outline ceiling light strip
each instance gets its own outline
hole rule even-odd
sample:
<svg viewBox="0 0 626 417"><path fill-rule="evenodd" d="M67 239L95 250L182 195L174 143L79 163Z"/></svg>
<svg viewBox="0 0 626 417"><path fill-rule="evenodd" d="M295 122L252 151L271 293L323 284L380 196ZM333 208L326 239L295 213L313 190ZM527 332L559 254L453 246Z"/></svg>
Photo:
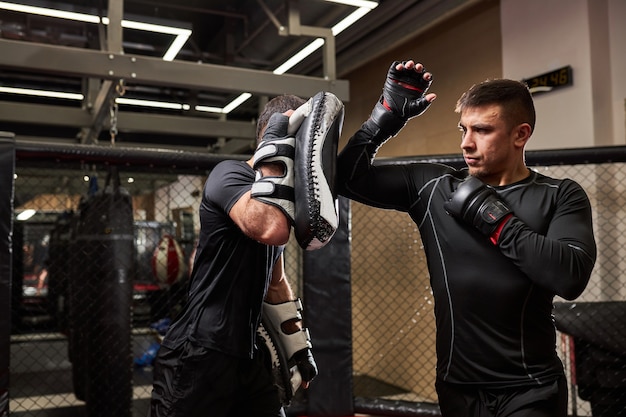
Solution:
<svg viewBox="0 0 626 417"><path fill-rule="evenodd" d="M191 30L124 20L122 20L122 27L128 28L177 35L163 58L166 62L173 60L192 33ZM22 5L4 2L0 2L0 8L10 10L94 23L99 23L99 18L95 16ZM335 37L379 5L377 2L364 0L326 0L326 1L354 6L359 8L331 28L332 33ZM280 75L285 73L324 45L324 38L317 38L273 71L274 74ZM201 111L228 114L252 96L251 94L246 92L237 97L223 108L208 106L195 106L196 111ZM153 107L171 108L188 110L189 106L176 103L150 102L143 100L134 100L122 98L117 98L119 104L131 104ZM40 95L50 97L68 98L82 100L82 94L77 94L54 92L45 92L38 90L12 89L13 90L22 90L23 92L12 91L11 93L20 94ZM108 24L108 18L104 17L102 20L104 24Z"/></svg>
<svg viewBox="0 0 626 417"><path fill-rule="evenodd" d="M331 28L333 36L336 36L342 32L350 26L359 20L372 10L365 7L360 7L353 12L341 21L339 22Z"/></svg>
<svg viewBox="0 0 626 417"><path fill-rule="evenodd" d="M6 87L0 86L0 93L23 95L64 99L75 100L79 101L84 99L84 95L79 93L70 93L55 91L39 90L22 88ZM116 98L116 103L126 105L179 110L188 110L192 107L189 104L136 99L121 97ZM218 112L223 112L220 108Z"/></svg>
<svg viewBox="0 0 626 417"><path fill-rule="evenodd" d="M99 23L101 19L97 16L80 13L64 11L33 6L4 2L0 2L0 8L7 10L45 16L65 19L93 23Z"/></svg>
<svg viewBox="0 0 626 417"><path fill-rule="evenodd" d="M369 3L366 5L364 4L345 18L331 28L334 37L363 17L379 4L377 2L367 1L336 0L333 2L354 5L364 3ZM273 71L274 74L281 75L285 73L314 52L323 46L325 42L323 38L317 38L282 64ZM202 106L195 106L196 111L202 111L227 114L251 97L251 93L243 93L238 97L222 109L218 107Z"/></svg>
<svg viewBox="0 0 626 417"><path fill-rule="evenodd" d="M125 105L129 105L147 107L168 109L179 110L189 110L191 105L184 103L178 103L157 101L127 98L123 97L116 98L116 103Z"/></svg>
<svg viewBox="0 0 626 417"><path fill-rule="evenodd" d="M219 107L212 106L196 105L195 108L196 111L206 112L215 113L222 113L223 111L223 109Z"/></svg>
<svg viewBox="0 0 626 417"><path fill-rule="evenodd" d="M242 93L242 94L232 101L222 109L222 113L227 114L229 113L244 102L248 100L252 95L252 94L245 92L247 93Z"/></svg>
<svg viewBox="0 0 626 417"><path fill-rule="evenodd" d="M84 98L83 94L77 93L70 93L54 91L39 90L33 89L20 88L6 87L0 87L0 93L23 95L65 99L74 100L83 100Z"/></svg>
<svg viewBox="0 0 626 417"><path fill-rule="evenodd" d="M124 28L174 35L176 37L162 58L167 61L172 61L189 38L192 32L190 29L180 28L134 21L130 20L122 20L120 25ZM100 23L100 17L93 15L32 6L5 2L0 2L0 9L58 18L84 22L96 24ZM108 26L109 22L108 17L102 17L102 23Z"/></svg>
<svg viewBox="0 0 626 417"><path fill-rule="evenodd" d="M323 38L317 38L312 42L282 64L273 71L274 74L283 74L317 50L323 46L325 42ZM372 8L360 7L341 21L332 27L331 29L333 36L336 36L371 11Z"/></svg>
<svg viewBox="0 0 626 417"><path fill-rule="evenodd" d="M189 30L188 33L182 33L177 36L172 43L162 58L165 61L173 61L174 59L187 41L191 34L191 30Z"/></svg>
<svg viewBox="0 0 626 417"><path fill-rule="evenodd" d="M280 75L286 73L290 69L324 45L325 42L323 38L317 38L312 42L301 50L278 67L272 73Z"/></svg>
<svg viewBox="0 0 626 417"><path fill-rule="evenodd" d="M324 0L327 2L337 3L361 8L373 9L377 7L379 2L375 1L365 0Z"/></svg>

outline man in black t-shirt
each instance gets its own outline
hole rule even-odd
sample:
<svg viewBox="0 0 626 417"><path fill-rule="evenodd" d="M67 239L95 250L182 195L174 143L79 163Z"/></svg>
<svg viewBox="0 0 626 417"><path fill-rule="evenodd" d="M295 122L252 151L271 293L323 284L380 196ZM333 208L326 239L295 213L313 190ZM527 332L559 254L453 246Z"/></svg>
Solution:
<svg viewBox="0 0 626 417"><path fill-rule="evenodd" d="M437 368L435 384L443 417L470 416L506 416L567 417L567 387L562 364L556 353L556 334L551 314L554 295L573 300L585 289L596 259L590 202L584 190L573 180L550 178L528 169L524 159L524 149L534 129L535 113L533 101L527 86L517 81L504 79L488 80L472 87L458 99L456 111L460 114L461 149L468 168L458 170L439 164L422 163L376 166L373 161L380 146L399 131L409 119L423 113L437 95L428 92L432 77L419 62L394 62L389 70L381 98L369 118L354 135L340 153L338 160L338 184L341 194L364 204L408 213L417 225L424 245L435 303Z"/></svg>
<svg viewBox="0 0 626 417"><path fill-rule="evenodd" d="M257 336L264 301L277 306L295 298L285 275L282 250L289 239L292 221L282 205L294 203L276 198L277 204L269 204L274 197L265 195L262 201L255 197L255 187L262 182L274 181L276 188L289 187L289 158L293 158L293 138L287 134L288 116L306 101L298 97L287 95L270 100L259 118L257 129L259 144L254 157L247 161L226 160L216 165L206 181L199 211L201 228L191 277L187 303L166 333L155 363L151 410L151 417L285 416L269 363ZM309 348L304 348L292 354L306 388L318 372ZM301 330L300 322L289 320L287 332L292 335ZM273 159L268 157L267 144L281 150Z"/></svg>

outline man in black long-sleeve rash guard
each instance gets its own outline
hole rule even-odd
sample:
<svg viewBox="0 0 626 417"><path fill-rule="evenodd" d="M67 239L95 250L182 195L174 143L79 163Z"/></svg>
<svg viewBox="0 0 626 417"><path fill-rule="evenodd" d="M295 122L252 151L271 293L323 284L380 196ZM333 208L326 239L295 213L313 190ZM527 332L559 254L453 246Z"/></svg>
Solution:
<svg viewBox="0 0 626 417"><path fill-rule="evenodd" d="M462 134L461 148L468 167L460 171L441 164L422 163L374 166L372 162L379 147L402 128L409 119L424 112L436 96L427 92L432 77L419 62L405 61L392 63L380 99L369 118L348 142L338 158L338 182L342 195L371 206L407 212L418 226L425 249L435 302L437 367L436 385L442 416L526 416L565 417L567 413L567 390L563 367L556 353L556 335L551 313L555 294L569 300L578 297L587 285L596 257L590 203L583 189L574 180L553 179L528 169L524 161L524 148L533 131L535 120L534 104L527 87L518 81L499 79L477 84L461 96L457 104Z"/></svg>

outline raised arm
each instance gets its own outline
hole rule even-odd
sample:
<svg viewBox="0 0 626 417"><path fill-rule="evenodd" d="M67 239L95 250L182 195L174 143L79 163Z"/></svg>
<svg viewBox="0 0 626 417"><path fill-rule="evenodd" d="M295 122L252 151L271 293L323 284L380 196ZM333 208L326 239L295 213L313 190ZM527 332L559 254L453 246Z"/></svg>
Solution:
<svg viewBox="0 0 626 417"><path fill-rule="evenodd" d="M396 135L410 119L422 114L436 97L433 93L426 94L432 80L432 74L426 71L422 64L410 60L402 62L395 61L389 68L381 96L368 119L347 143L338 156L338 186L340 194L377 207L394 208L401 207L405 201L395 199L405 199L407 195L404 189L405 184L400 167L374 167L372 163L379 148L390 138ZM385 195L384 199L379 197L381 190Z"/></svg>

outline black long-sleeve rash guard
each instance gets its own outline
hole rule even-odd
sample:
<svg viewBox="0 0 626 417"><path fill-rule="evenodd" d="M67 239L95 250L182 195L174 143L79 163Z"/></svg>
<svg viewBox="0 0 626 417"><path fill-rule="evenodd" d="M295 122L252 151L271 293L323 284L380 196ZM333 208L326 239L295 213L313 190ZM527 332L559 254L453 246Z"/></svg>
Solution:
<svg viewBox="0 0 626 417"><path fill-rule="evenodd" d="M377 147L369 141L367 132L361 128L350 140L338 157L338 185L342 195L368 205L407 212L418 226L425 249L435 303L436 326L437 378L448 382L495 387L546 383L564 372L555 350L556 336L552 316L553 299L556 294L570 300L579 296L586 286L595 262L596 252L590 203L584 190L574 181L553 179L533 171L521 182L494 188L515 214L503 227L497 246L474 228L450 216L442 207L459 184L468 174L467 170L457 170L444 165L428 163L376 166L372 164Z"/></svg>

